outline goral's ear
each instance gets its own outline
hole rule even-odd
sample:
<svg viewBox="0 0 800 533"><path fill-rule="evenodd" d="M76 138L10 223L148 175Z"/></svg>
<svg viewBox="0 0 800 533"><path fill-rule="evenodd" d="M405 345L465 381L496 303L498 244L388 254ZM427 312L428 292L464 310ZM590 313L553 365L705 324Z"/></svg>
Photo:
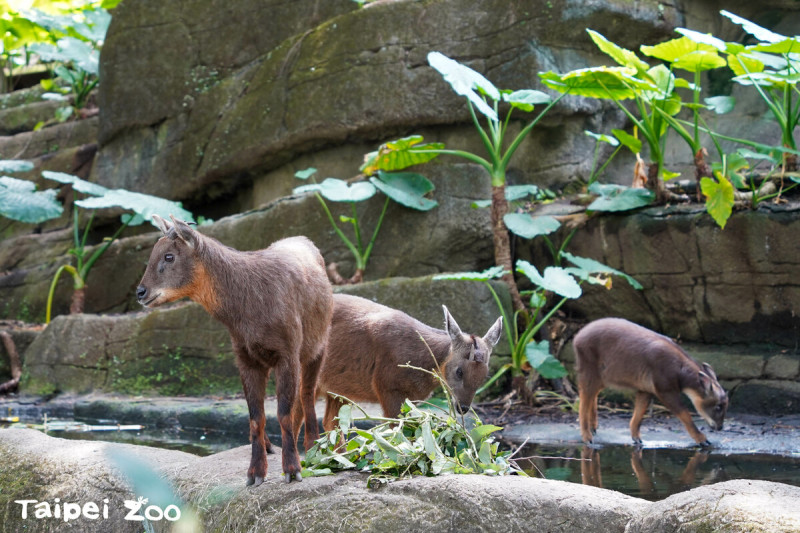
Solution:
<svg viewBox="0 0 800 533"><path fill-rule="evenodd" d="M483 338L487 345L491 347L496 345L500 338L502 333L503 319L501 315L489 330Z"/></svg>
<svg viewBox="0 0 800 533"><path fill-rule="evenodd" d="M446 306L442 305L445 317L445 329L450 337L452 342L456 342L463 343L463 338L462 331L455 320L449 312Z"/></svg>
<svg viewBox="0 0 800 533"><path fill-rule="evenodd" d="M709 396L713 391L713 387L712 378L702 371L698 371L698 377L705 396Z"/></svg>
<svg viewBox="0 0 800 533"><path fill-rule="evenodd" d="M707 362L703 362L702 364L703 370L707 375L715 379L717 379L717 377L713 369Z"/></svg>
<svg viewBox="0 0 800 533"><path fill-rule="evenodd" d="M197 233L193 228L183 221L177 219L172 215L170 215L170 219L172 220L177 236L186 242L189 246L194 248L196 246L198 239Z"/></svg>
<svg viewBox="0 0 800 533"><path fill-rule="evenodd" d="M172 228L172 224L156 214L153 214L152 217L153 220L156 224L159 229L160 229L164 236L167 236L169 232Z"/></svg>

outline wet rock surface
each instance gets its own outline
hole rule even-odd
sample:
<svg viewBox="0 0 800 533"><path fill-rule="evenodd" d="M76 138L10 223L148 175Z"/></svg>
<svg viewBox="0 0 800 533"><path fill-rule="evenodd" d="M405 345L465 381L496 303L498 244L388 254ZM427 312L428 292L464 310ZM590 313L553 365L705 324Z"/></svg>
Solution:
<svg viewBox="0 0 800 533"><path fill-rule="evenodd" d="M348 473L309 479L288 485L279 481L280 453L270 456L267 482L255 489L244 488L244 476L251 447L244 446L203 458L177 452L114 443L62 441L33 430L0 429L0 448L5 459L0 467L0 504L4 531L15 531L24 526L57 531L55 521L34 524L33 519L21 520L19 500L52 501L57 498L64 502L108 501L109 519L95 521L78 518L71 524L85 531L141 531L141 524L124 521L125 501L135 500L147 490L132 487L120 473L120 461L136 461L148 465L138 475L163 477L182 501L178 502L184 524L209 530L253 531L265 528L282 531L429 531L432 523L441 531L486 531L501 527L507 531L528 531L532 528L549 531L675 531L678 527L692 531L720 530L796 531L800 526L800 512L794 504L800 496L800 488L776 483L748 481L731 481L700 488L653 503L604 489L558 481L513 476L499 478L477 475L421 477L390 483L378 489L368 489L366 474ZM171 525L163 520L153 524L159 532Z"/></svg>

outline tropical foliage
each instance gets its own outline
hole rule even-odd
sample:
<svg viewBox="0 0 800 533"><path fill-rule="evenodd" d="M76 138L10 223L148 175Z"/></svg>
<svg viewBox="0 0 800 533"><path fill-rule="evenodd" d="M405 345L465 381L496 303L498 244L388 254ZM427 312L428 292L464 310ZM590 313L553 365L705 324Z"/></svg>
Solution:
<svg viewBox="0 0 800 533"><path fill-rule="evenodd" d="M351 252L355 262L355 272L350 279L344 280L338 272L336 264L329 264L328 268L329 274L335 283L357 283L362 281L367 264L387 210L390 200L409 208L421 211L427 211L437 206L437 202L426 196L434 190L434 185L424 176L414 173L391 173L380 169L380 153L367 155L369 162L362 167L362 172L372 174L367 181L355 181L351 183L337 178L328 177L320 183L314 183L295 188L293 192L297 194L313 192L320 203L335 233ZM386 197L384 204L369 241L365 245L358 211L356 205L373 197L380 190ZM351 216L339 216L339 222L352 227L352 239L348 236L335 220L325 200L350 204ZM305 180L310 178L318 171L314 167L295 173L295 177ZM391 157L402 157L407 154L400 152L391 152ZM400 140L408 144L414 141Z"/></svg>

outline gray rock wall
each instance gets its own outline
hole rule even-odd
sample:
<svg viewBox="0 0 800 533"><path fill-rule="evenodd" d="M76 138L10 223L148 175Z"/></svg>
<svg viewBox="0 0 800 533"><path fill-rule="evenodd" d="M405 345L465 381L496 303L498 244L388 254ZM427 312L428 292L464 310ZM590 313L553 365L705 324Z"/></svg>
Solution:
<svg viewBox="0 0 800 533"><path fill-rule="evenodd" d="M583 30L589 25L627 46L664 39L681 20L676 8L652 1L638 3L632 10L627 3L611 1L578 6L562 0L529 2L484 0L467 8L458 0L380 2L345 14L331 7L314 19L299 15L308 1L296 6L297 14L282 22L280 14L271 13L271 23L282 27L257 51L247 46L248 61L233 61L220 54L207 60L202 52L217 32L192 32L194 24L200 25L210 2L194 1L195 10L148 0L122 7L114 17L101 60L101 149L92 176L103 185L132 188L179 199L210 198L263 179L275 181L268 173L312 151L366 140L375 147L392 136L430 126L444 127L470 123L465 105L427 64L426 54L434 49L463 58L502 87L518 89L538 86L537 71L581 67L600 57ZM541 174L562 180L570 170L587 166L577 152L590 146L581 133L587 123L620 125L621 114L595 102L568 98L541 133L521 152L515 167L529 181ZM241 2L235 12L243 14L237 34L260 33L260 15L247 16L263 5ZM351 158L345 178L356 174L361 157ZM446 136L459 143L464 137L464 127ZM292 184L271 184L285 194ZM159 57L156 63L135 59ZM131 85L130 79L151 80ZM160 20L156 31L151 20ZM470 134L477 149L479 140Z"/></svg>
<svg viewBox="0 0 800 533"><path fill-rule="evenodd" d="M795 351L800 333L800 319L796 311L800 306L800 288L795 280L800 268L800 256L794 235L800 226L800 210L796 204L784 205L766 205L757 210L745 210L735 213L724 229L720 229L700 207L649 208L626 216L607 215L594 218L575 233L567 248L573 254L592 258L625 272L637 279L645 287L639 292L621 280L616 280L612 291L590 286L580 299L567 304L567 308L579 316L589 319L611 316L621 316L687 341L714 343L756 342L777 344ZM543 265L551 258L542 239L520 243L521 255ZM565 230L553 238L559 243L565 236Z"/></svg>

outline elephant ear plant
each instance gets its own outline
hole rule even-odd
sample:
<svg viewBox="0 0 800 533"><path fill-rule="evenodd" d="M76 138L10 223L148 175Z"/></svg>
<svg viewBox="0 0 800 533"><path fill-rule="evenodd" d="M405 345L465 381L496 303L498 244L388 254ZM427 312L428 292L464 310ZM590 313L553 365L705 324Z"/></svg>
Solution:
<svg viewBox="0 0 800 533"><path fill-rule="evenodd" d="M349 182L336 178L328 177L320 183L314 183L294 188L294 194L313 192L320 203L334 231L351 252L355 262L355 273L348 279L344 279L338 271L338 266L335 262L328 265L328 274L334 284L358 283L362 281L367 264L387 210L390 200L409 208L421 211L428 211L437 206L437 202L425 197L434 190L434 185L423 176L413 173L391 173L381 170L362 167L364 173L374 174L366 181L357 181ZM366 244L362 236L362 229L356 204L363 202L375 195L380 190L386 198L370 239ZM336 221L325 200L350 204L351 216L339 216L339 223L352 225L352 238L348 237ZM296 178L305 180L311 178L317 171L314 167L295 173ZM423 161L431 158L406 154L407 161ZM400 140L407 145L416 142L412 139Z"/></svg>
<svg viewBox="0 0 800 533"><path fill-rule="evenodd" d="M73 291L70 307L70 314L83 313L88 276L95 263L119 236L128 225L138 225L146 221L152 221L152 215L157 214L163 217L173 215L188 222L195 222L192 214L183 208L180 203L148 195L120 189L113 190L81 179L72 175L58 172L44 171L41 175L48 179L72 186L73 192L87 194L87 198L75 200L73 214L73 236L74 246L68 251L75 259L75 265L67 264L60 266L54 275L47 298L46 322L50 322L52 305L56 286L61 274L66 270L73 278ZM88 235L94 218L95 210L115 208L134 213L126 213L121 216L122 226L110 237L105 238L103 243L92 250L87 244ZM91 210L92 212L82 234L79 229L80 219L80 212L78 208Z"/></svg>
<svg viewBox="0 0 800 533"><path fill-rule="evenodd" d="M634 278L620 271L591 259L572 255L562 249L559 253L561 257L573 265L569 267L549 266L540 273L535 266L524 260L517 260L517 272L527 278L533 289L520 292L528 299L531 311L529 320L524 330L516 329L518 311L514 311L514 317L510 317L490 281L503 275L502 267L496 266L481 272L467 272L436 275L435 280L447 280L480 281L488 288L502 315L506 335L511 351L511 360L499 368L496 372L475 394L479 394L487 389L506 372L512 372L512 381L516 380L514 387L522 396L524 387L523 373L532 368L544 379L556 379L566 376L566 369L551 353L549 340L536 341L535 336L553 315L569 300L581 297L583 293L581 286L584 282L601 285L611 289L611 276L623 277L635 290L643 288ZM548 300L552 297L556 297L555 303L548 308Z"/></svg>
<svg viewBox="0 0 800 533"><path fill-rule="evenodd" d="M565 94L560 95L554 101L548 94L535 90L500 90L481 74L439 52L430 52L427 61L443 78L458 95L465 97L471 118L486 151L485 157L468 151L448 149L431 145L406 147L405 151L411 154L434 156L445 154L460 157L481 166L487 171L492 186L491 209L491 222L495 261L503 270L503 280L508 286L516 310L523 311L525 307L513 278L510 239L503 219L509 209L505 192L507 170L511 160L522 142L543 117ZM531 113L537 105L546 105L536 117L523 126L520 132L509 142L507 138L509 124L514 110ZM404 161L388 157L392 150L384 150L381 159L375 162L378 167L387 170L401 170ZM500 114L500 104L507 104L508 108L502 120Z"/></svg>
<svg viewBox="0 0 800 533"><path fill-rule="evenodd" d="M21 222L37 224L61 216L63 208L56 198L57 192L54 188L37 192L36 186L33 182L4 175L5 173L26 172L34 168L33 162L17 160L0 160L0 216Z"/></svg>

